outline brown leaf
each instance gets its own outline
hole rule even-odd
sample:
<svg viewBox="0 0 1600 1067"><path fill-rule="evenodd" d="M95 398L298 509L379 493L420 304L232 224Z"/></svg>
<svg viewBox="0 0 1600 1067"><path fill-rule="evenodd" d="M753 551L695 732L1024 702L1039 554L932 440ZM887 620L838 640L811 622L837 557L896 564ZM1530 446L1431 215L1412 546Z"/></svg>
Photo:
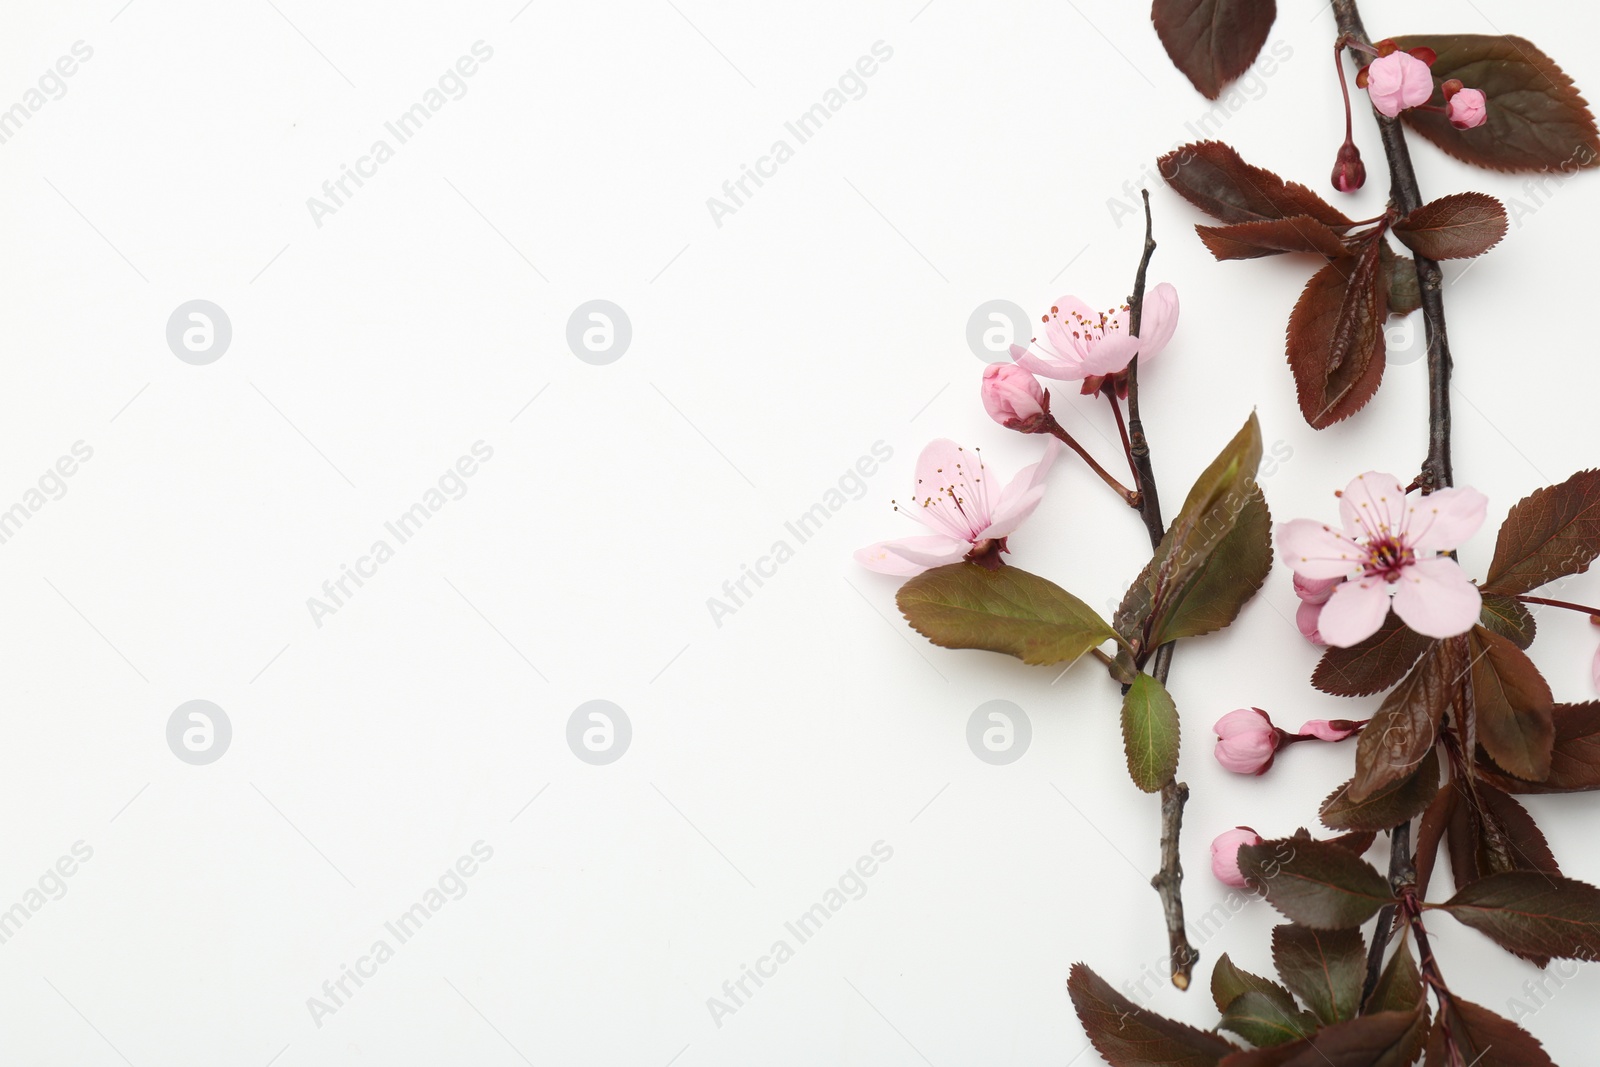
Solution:
<svg viewBox="0 0 1600 1067"><path fill-rule="evenodd" d="M1221 1061L1221 1067L1401 1067L1412 1062L1422 1041L1425 1028L1423 1012L1380 1011L1326 1027L1310 1038L1276 1047L1236 1053Z"/></svg>
<svg viewBox="0 0 1600 1067"><path fill-rule="evenodd" d="M1439 788L1439 763L1434 750L1430 749L1423 758L1415 773L1385 787L1358 801L1349 796L1349 781L1335 789L1323 803L1320 814L1324 824L1332 829L1374 831L1390 828L1419 814L1431 803Z"/></svg>
<svg viewBox="0 0 1600 1067"><path fill-rule="evenodd" d="M1199 141L1182 146L1157 159L1160 174L1179 194L1203 211L1227 224L1308 216L1338 230L1351 226L1353 221L1302 184L1286 181L1273 172L1245 163L1232 147L1217 141Z"/></svg>
<svg viewBox="0 0 1600 1067"><path fill-rule="evenodd" d="M1342 257L1349 254L1339 234L1325 224L1307 215L1300 215L1282 219L1271 219L1220 226L1196 226L1196 230L1210 252L1219 261L1249 259L1289 252L1300 252L1317 254L1330 258Z"/></svg>
<svg viewBox="0 0 1600 1067"><path fill-rule="evenodd" d="M1357 257L1337 260L1324 266L1306 285L1290 317L1287 333L1287 357L1295 378L1302 415L1313 428L1323 429L1350 416L1366 404L1376 392L1383 376L1385 345L1382 325L1387 313L1387 296L1380 270L1380 242L1372 241Z"/></svg>
<svg viewBox="0 0 1600 1067"><path fill-rule="evenodd" d="M1069 973L1068 991L1078 1017L1096 1050L1113 1067L1214 1067L1222 1058L1238 1048L1218 1036L1163 1017L1142 1008L1118 992L1082 963L1074 964Z"/></svg>
<svg viewBox="0 0 1600 1067"><path fill-rule="evenodd" d="M1512 777L1481 758L1478 764L1479 775L1507 792L1524 794L1592 791L1600 788L1600 701L1578 704L1555 705L1552 716L1555 730L1550 772L1542 782L1531 782Z"/></svg>
<svg viewBox="0 0 1600 1067"><path fill-rule="evenodd" d="M1411 630L1391 611L1382 625L1371 637L1351 647L1328 647L1313 674L1312 683L1317 689L1330 694L1344 696L1363 696L1387 690L1399 682L1433 641Z"/></svg>
<svg viewBox="0 0 1600 1067"><path fill-rule="evenodd" d="M1349 786L1350 800L1360 801L1414 773L1435 744L1441 719L1450 702L1454 676L1448 665L1456 659L1452 641L1434 643L1398 687L1389 694L1362 732L1357 743L1356 772Z"/></svg>
<svg viewBox="0 0 1600 1067"><path fill-rule="evenodd" d="M1583 573L1600 552L1600 470L1580 471L1564 482L1535 491L1512 508L1498 533L1494 557L1482 589L1487 592L1511 595L1526 593L1559 577Z"/></svg>
<svg viewBox="0 0 1600 1067"><path fill-rule="evenodd" d="M1493 197L1478 192L1467 192L1445 196L1423 205L1395 222L1392 229L1398 239L1419 254L1434 260L1475 257L1488 251L1504 237L1509 223L1503 205Z"/></svg>
<svg viewBox="0 0 1600 1067"><path fill-rule="evenodd" d="M1512 36L1466 35L1411 35L1394 38L1401 49L1428 46L1438 54L1431 71L1437 83L1454 77L1486 94L1487 120L1482 126L1466 130L1456 130L1445 115L1413 108L1403 113L1404 121L1449 154L1470 163L1500 171L1559 171L1567 175L1600 162L1600 137L1593 117L1571 79L1555 62L1526 39ZM1442 105L1442 93L1436 91L1431 103Z"/></svg>
<svg viewBox="0 0 1600 1067"><path fill-rule="evenodd" d="M1537 634L1537 625L1534 616L1524 604L1510 596L1488 593L1483 593L1479 625L1510 640L1519 648L1525 650L1531 646Z"/></svg>
<svg viewBox="0 0 1600 1067"><path fill-rule="evenodd" d="M1444 1034L1447 1027L1466 1062L1474 1067L1556 1067L1536 1039L1514 1023L1477 1004L1452 996L1440 1012L1428 1041L1425 1067L1448 1067Z"/></svg>
<svg viewBox="0 0 1600 1067"><path fill-rule="evenodd" d="M1540 782L1549 775L1555 734L1553 720L1554 699L1548 684L1528 657L1514 643L1478 625L1469 636L1472 657L1470 679L1479 742L1498 766L1519 778Z"/></svg>
<svg viewBox="0 0 1600 1067"><path fill-rule="evenodd" d="M1152 21L1165 49L1175 65L1207 99L1217 99L1224 87L1244 73L1251 65L1265 42L1276 15L1275 0L1154 0Z"/></svg>

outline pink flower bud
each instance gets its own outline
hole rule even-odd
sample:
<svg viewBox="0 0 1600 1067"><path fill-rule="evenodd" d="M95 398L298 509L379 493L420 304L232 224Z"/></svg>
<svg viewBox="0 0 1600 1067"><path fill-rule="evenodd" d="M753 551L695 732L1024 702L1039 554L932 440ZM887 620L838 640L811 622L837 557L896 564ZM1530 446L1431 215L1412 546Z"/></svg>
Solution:
<svg viewBox="0 0 1600 1067"><path fill-rule="evenodd" d="M1315 738L1323 741L1334 742L1342 741L1358 733L1363 724L1346 720L1310 720L1303 725L1298 732L1301 737Z"/></svg>
<svg viewBox="0 0 1600 1067"><path fill-rule="evenodd" d="M1341 578L1317 579L1307 578L1299 574L1293 574L1293 586L1296 596L1304 603L1315 605L1325 604L1331 597L1334 591L1345 579Z"/></svg>
<svg viewBox="0 0 1600 1067"><path fill-rule="evenodd" d="M1048 412L1048 396L1032 373L1022 368L1008 363L989 364L984 370L981 390L982 400L987 411L994 420L1007 428L1027 433L1038 432L1043 425Z"/></svg>
<svg viewBox="0 0 1600 1067"><path fill-rule="evenodd" d="M1431 97L1435 88L1429 64L1406 52L1396 51L1372 61L1366 69L1367 78L1366 87L1373 105L1380 113L1392 118L1398 116L1403 110L1425 104Z"/></svg>
<svg viewBox="0 0 1600 1067"><path fill-rule="evenodd" d="M1352 142L1347 141L1339 150L1332 174L1332 183L1337 190L1346 193L1354 193L1364 186L1366 175L1365 168L1358 149Z"/></svg>
<svg viewBox="0 0 1600 1067"><path fill-rule="evenodd" d="M1296 624L1303 636L1313 644L1322 647L1328 644L1319 631L1320 616L1324 605L1304 600L1299 606L1296 613Z"/></svg>
<svg viewBox="0 0 1600 1067"><path fill-rule="evenodd" d="M1213 727L1218 739L1215 749L1216 760L1226 769L1235 773L1257 775L1264 773L1272 764L1281 734L1264 711L1253 708L1234 710L1220 718Z"/></svg>
<svg viewBox="0 0 1600 1067"><path fill-rule="evenodd" d="M1482 91L1463 87L1450 98L1447 107L1449 121L1456 129L1469 129L1482 125L1486 120L1486 97Z"/></svg>
<svg viewBox="0 0 1600 1067"><path fill-rule="evenodd" d="M1244 888L1249 884L1240 870L1238 855L1241 846L1260 844L1262 839L1252 830L1246 827L1239 827L1219 835L1211 844L1211 859L1213 873L1218 880L1231 887Z"/></svg>

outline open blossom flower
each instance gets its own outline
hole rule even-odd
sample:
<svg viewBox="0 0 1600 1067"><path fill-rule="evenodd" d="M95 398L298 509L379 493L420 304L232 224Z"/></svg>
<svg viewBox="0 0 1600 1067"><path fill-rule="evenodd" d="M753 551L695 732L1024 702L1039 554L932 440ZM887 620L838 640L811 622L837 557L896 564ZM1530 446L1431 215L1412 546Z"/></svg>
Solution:
<svg viewBox="0 0 1600 1067"><path fill-rule="evenodd" d="M1430 65L1406 51L1398 50L1374 60L1366 69L1366 86L1373 105L1379 112L1391 118L1399 115L1401 111L1427 103L1435 91Z"/></svg>
<svg viewBox="0 0 1600 1067"><path fill-rule="evenodd" d="M1213 727L1218 739L1215 749L1216 760L1226 769L1235 773L1261 775L1271 767L1283 732L1275 727L1266 713L1256 708L1245 708L1230 712L1220 718Z"/></svg>
<svg viewBox="0 0 1600 1067"><path fill-rule="evenodd" d="M872 571L902 576L912 576L934 567L1005 551L1005 539L1036 509L1045 491L1044 480L1061 447L1055 439L1048 440L1043 459L1026 467L1001 489L993 485L990 472L978 453L944 439L932 441L919 456L915 473L914 499L904 505L897 501L895 507L932 530L931 534L875 543L854 553L857 561Z"/></svg>
<svg viewBox="0 0 1600 1067"><path fill-rule="evenodd" d="M1280 524L1276 530L1279 553L1296 575L1310 581L1342 580L1321 608L1316 629L1327 643L1344 648L1358 643L1379 630L1391 605L1404 623L1417 633L1434 638L1451 637L1468 631L1479 618L1482 597L1456 561L1443 554L1461 545L1483 522L1487 500L1471 488L1447 488L1412 500L1395 476L1369 471L1353 480L1339 498L1343 532L1314 520L1300 519Z"/></svg>
<svg viewBox="0 0 1600 1067"><path fill-rule="evenodd" d="M1238 856L1241 846L1260 844L1262 839L1252 830L1246 827L1239 827L1219 835L1211 845L1212 871L1219 881L1234 888L1245 888L1249 883L1240 870Z"/></svg>
<svg viewBox="0 0 1600 1067"><path fill-rule="evenodd" d="M1017 345L1010 346L1013 363L1040 376L1056 380L1074 380L1114 374L1125 369L1136 354L1145 362L1160 352L1170 340L1176 328L1179 308L1176 289L1169 283L1160 283L1147 292L1143 305L1140 337L1129 334L1129 309L1125 306L1108 312L1097 312L1074 296L1062 296L1044 317L1045 335L1053 351L1035 352Z"/></svg>
<svg viewBox="0 0 1600 1067"><path fill-rule="evenodd" d="M986 366L983 373L981 396L986 410L994 420L1006 428L1028 433L1036 432L1045 425L1048 414L1048 395L1031 372L1010 364L999 363Z"/></svg>
<svg viewBox="0 0 1600 1067"><path fill-rule="evenodd" d="M1447 105L1447 114L1450 122L1456 129L1469 129L1482 125L1487 119L1485 94L1479 89L1461 88L1450 96Z"/></svg>

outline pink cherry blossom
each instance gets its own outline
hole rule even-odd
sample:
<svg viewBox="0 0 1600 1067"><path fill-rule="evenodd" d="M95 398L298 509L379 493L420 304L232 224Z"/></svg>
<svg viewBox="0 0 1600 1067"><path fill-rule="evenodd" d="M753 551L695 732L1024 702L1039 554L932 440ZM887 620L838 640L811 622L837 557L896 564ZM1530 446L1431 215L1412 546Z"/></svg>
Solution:
<svg viewBox="0 0 1600 1067"><path fill-rule="evenodd" d="M1227 885L1236 888L1245 888L1249 883L1240 871L1238 853L1242 846L1260 844L1262 839L1252 830L1246 827L1240 827L1223 833L1212 842L1211 849L1212 870L1217 879Z"/></svg>
<svg viewBox="0 0 1600 1067"><path fill-rule="evenodd" d="M1485 93L1477 89L1463 88L1453 94L1447 104L1447 112L1450 123L1457 129L1470 129L1481 125L1487 120Z"/></svg>
<svg viewBox="0 0 1600 1067"><path fill-rule="evenodd" d="M1318 628L1323 605L1309 602L1302 602L1297 609L1295 619L1297 627L1304 637L1313 644L1322 648L1328 644Z"/></svg>
<svg viewBox="0 0 1600 1067"><path fill-rule="evenodd" d="M1344 648L1358 643L1379 630L1391 606L1407 626L1426 637L1445 638L1467 632L1477 620L1481 609L1481 595L1455 560L1444 554L1466 541L1483 523L1487 499L1472 488L1449 488L1412 499L1393 475L1369 471L1353 480L1339 498L1343 532L1314 520L1300 519L1280 524L1276 530L1279 554L1296 575L1311 581L1343 579L1320 610L1315 627L1326 643Z"/></svg>
<svg viewBox="0 0 1600 1067"><path fill-rule="evenodd" d="M1215 749L1215 757L1224 768L1234 773L1256 775L1264 774L1272 764L1280 739L1280 731L1274 726L1266 713L1256 708L1244 708L1227 713L1216 722L1213 729L1218 739Z"/></svg>
<svg viewBox="0 0 1600 1067"><path fill-rule="evenodd" d="M981 396L986 410L995 421L1007 428L1027 432L1034 432L1044 425L1048 409L1048 396L1034 376L1020 367L1004 363L986 365L983 373Z"/></svg>
<svg viewBox="0 0 1600 1067"><path fill-rule="evenodd" d="M1401 111L1427 103L1435 90L1430 65L1405 51L1396 51L1388 55L1375 59L1366 69L1367 87L1373 106L1381 113L1391 118L1399 115Z"/></svg>
<svg viewBox="0 0 1600 1067"><path fill-rule="evenodd" d="M1329 721L1325 720L1309 720L1297 731L1300 738L1313 738L1330 742L1342 741L1358 733L1363 724L1344 720Z"/></svg>
<svg viewBox="0 0 1600 1067"><path fill-rule="evenodd" d="M1141 337L1129 334L1129 310L1126 306L1106 312L1097 312L1076 297L1062 296L1044 317L1045 335L1053 351L1034 352L1017 345L1010 346L1013 363L1037 375L1054 380L1078 380L1117 373L1125 369L1136 354L1146 363L1166 347L1176 329L1179 307L1176 289L1169 283L1160 283L1148 291L1143 302Z"/></svg>
<svg viewBox="0 0 1600 1067"><path fill-rule="evenodd" d="M896 508L929 528L933 533L877 543L855 552L856 561L873 571L905 577L996 549L1005 551L1005 539L1036 509L1044 493L1044 479L1062 446L1050 438L1041 461L1023 468L1004 488L995 488L991 473L977 451L965 449L946 439L932 441L922 452L916 465L914 498L906 504L896 503Z"/></svg>

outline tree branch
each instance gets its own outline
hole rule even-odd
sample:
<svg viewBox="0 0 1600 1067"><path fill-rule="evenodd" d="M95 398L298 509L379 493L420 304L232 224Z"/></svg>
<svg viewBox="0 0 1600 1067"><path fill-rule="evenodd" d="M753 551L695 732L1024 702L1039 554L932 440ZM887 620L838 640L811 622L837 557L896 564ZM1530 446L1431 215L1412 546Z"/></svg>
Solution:
<svg viewBox="0 0 1600 1067"><path fill-rule="evenodd" d="M1183 811L1189 795L1187 784L1172 779L1161 788L1161 868L1150 882L1161 897L1168 933L1172 984L1181 990L1187 989L1198 954L1188 940L1181 891L1183 875L1179 851ZM1146 527L1153 550L1158 547L1165 532L1148 442L1145 437L1139 404L1137 356L1128 367L1128 429L1135 472L1139 510ZM1142 310L1149 262L1155 250L1148 190L1142 190L1146 226L1144 246L1129 304L1129 334L1136 336L1141 328ZM1149 674L1165 685L1175 645L1171 641L1156 651Z"/></svg>
<svg viewBox="0 0 1600 1067"><path fill-rule="evenodd" d="M1442 298L1443 274L1437 262L1418 254L1414 257L1427 343L1429 416L1428 451L1418 480L1425 493L1452 485L1450 379L1453 365L1449 349ZM1390 199L1395 210L1402 215L1419 208L1423 202L1401 121L1374 112L1391 175ZM1371 43L1358 12L1356 0L1332 0L1340 34L1370 47Z"/></svg>

